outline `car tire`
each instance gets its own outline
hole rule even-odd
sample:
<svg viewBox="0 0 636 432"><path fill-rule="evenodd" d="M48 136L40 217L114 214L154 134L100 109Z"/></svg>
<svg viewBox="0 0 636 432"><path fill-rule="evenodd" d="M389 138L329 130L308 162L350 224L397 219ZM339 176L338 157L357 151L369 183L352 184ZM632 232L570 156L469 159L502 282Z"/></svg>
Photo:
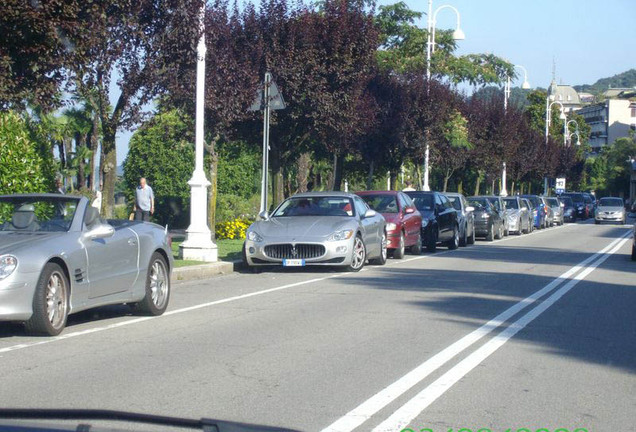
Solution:
<svg viewBox="0 0 636 432"><path fill-rule="evenodd" d="M428 240L426 247L427 251L432 253L436 252L437 246L437 241L439 237L439 232L437 228L431 228L431 233Z"/></svg>
<svg viewBox="0 0 636 432"><path fill-rule="evenodd" d="M145 285L145 295L143 299L134 305L135 309L139 312L145 315L157 316L163 314L167 308L171 292L171 288L170 277L166 261L162 254L158 252L154 252L150 260L148 267Z"/></svg>
<svg viewBox="0 0 636 432"><path fill-rule="evenodd" d="M363 268L366 261L366 248L362 239L358 233L355 238L352 252L352 256L351 263L347 266L347 270L351 272L358 272Z"/></svg>
<svg viewBox="0 0 636 432"><path fill-rule="evenodd" d="M70 284L62 267L56 263L50 262L45 265L43 270L37 283L33 299L33 312L31 317L25 323L25 327L28 334L38 335L57 336L62 332L66 325L69 309L69 304Z"/></svg>
<svg viewBox="0 0 636 432"><path fill-rule="evenodd" d="M412 246L411 246L410 250L411 254L416 255L421 255L422 251L422 243L421 232L418 236L417 242Z"/></svg>
<svg viewBox="0 0 636 432"><path fill-rule="evenodd" d="M460 239L459 244L460 246L465 247L468 243L468 237L467 232L468 230L467 223L464 227L463 234Z"/></svg>
<svg viewBox="0 0 636 432"><path fill-rule="evenodd" d="M446 246L447 246L449 250L456 250L459 246L459 228L456 224L453 232L453 236L451 240L447 242Z"/></svg>
<svg viewBox="0 0 636 432"><path fill-rule="evenodd" d="M400 240L398 248L394 249L393 254L393 258L396 259L403 259L405 255L405 237L403 231L400 235Z"/></svg>
<svg viewBox="0 0 636 432"><path fill-rule="evenodd" d="M596 220L595 219L595 224L598 225L600 224L600 221Z"/></svg>
<svg viewBox="0 0 636 432"><path fill-rule="evenodd" d="M470 237L468 237L467 243L471 245L475 243L475 230L473 225L473 229Z"/></svg>
<svg viewBox="0 0 636 432"><path fill-rule="evenodd" d="M383 232L381 239L380 245L381 251L380 256L377 258L371 259L370 258L369 263L373 265L385 265L385 264L387 260L388 253L387 246L387 239L386 232Z"/></svg>
<svg viewBox="0 0 636 432"><path fill-rule="evenodd" d="M485 238L489 242L494 240L494 229L495 231L494 223L490 226Z"/></svg>
<svg viewBox="0 0 636 432"><path fill-rule="evenodd" d="M504 235L504 230L503 225L500 225L499 229L498 229L496 234L495 234L494 238L498 240L502 239Z"/></svg>

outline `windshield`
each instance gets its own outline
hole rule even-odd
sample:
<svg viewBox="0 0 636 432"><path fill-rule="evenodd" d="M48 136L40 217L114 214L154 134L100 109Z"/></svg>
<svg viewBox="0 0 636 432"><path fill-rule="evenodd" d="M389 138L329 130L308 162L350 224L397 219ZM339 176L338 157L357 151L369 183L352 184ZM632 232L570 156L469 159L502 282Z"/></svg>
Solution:
<svg viewBox="0 0 636 432"><path fill-rule="evenodd" d="M0 198L0 231L27 232L54 232L69 231L79 201L77 198L53 197L17 197L12 197Z"/></svg>
<svg viewBox="0 0 636 432"><path fill-rule="evenodd" d="M551 206L549 207L559 207L560 205L557 199L555 198L546 198L547 203Z"/></svg>
<svg viewBox="0 0 636 432"><path fill-rule="evenodd" d="M509 198L504 200L507 208L510 209L519 209L519 206L517 200L513 198Z"/></svg>
<svg viewBox="0 0 636 432"><path fill-rule="evenodd" d="M568 206L572 207L573 206L573 202L571 198L569 197L561 197L560 199L562 203L563 201L564 206Z"/></svg>
<svg viewBox="0 0 636 432"><path fill-rule="evenodd" d="M573 203L583 203L584 201L583 196L581 195L575 194L577 195L567 195L572 199Z"/></svg>
<svg viewBox="0 0 636 432"><path fill-rule="evenodd" d="M460 210L461 212L461 201L459 197L455 196L447 196L448 199L456 210Z"/></svg>
<svg viewBox="0 0 636 432"><path fill-rule="evenodd" d="M360 195L366 202L370 208L380 213L390 213L394 214L398 213L398 208L397 197L394 195L381 194L373 195L365 195Z"/></svg>
<svg viewBox="0 0 636 432"><path fill-rule="evenodd" d="M541 199L535 196L534 197L530 196L532 197L527 197L528 201L531 203L533 208L535 208L539 207L542 203Z"/></svg>
<svg viewBox="0 0 636 432"><path fill-rule="evenodd" d="M618 198L601 198L599 201L598 206L607 207L623 207L623 203L622 199Z"/></svg>
<svg viewBox="0 0 636 432"><path fill-rule="evenodd" d="M272 217L307 216L353 216L353 204L351 199L347 197L317 197L294 197L285 201L277 208Z"/></svg>
<svg viewBox="0 0 636 432"><path fill-rule="evenodd" d="M484 210L488 208L488 200L484 198L469 198L468 201L469 205L475 208L475 210Z"/></svg>
<svg viewBox="0 0 636 432"><path fill-rule="evenodd" d="M431 194L419 194L415 195L409 194L414 203L416 207L419 211L433 211L434 207L434 196Z"/></svg>
<svg viewBox="0 0 636 432"><path fill-rule="evenodd" d="M487 198L490 203L499 211L501 210L501 204L499 199L498 198L490 197L492 198Z"/></svg>

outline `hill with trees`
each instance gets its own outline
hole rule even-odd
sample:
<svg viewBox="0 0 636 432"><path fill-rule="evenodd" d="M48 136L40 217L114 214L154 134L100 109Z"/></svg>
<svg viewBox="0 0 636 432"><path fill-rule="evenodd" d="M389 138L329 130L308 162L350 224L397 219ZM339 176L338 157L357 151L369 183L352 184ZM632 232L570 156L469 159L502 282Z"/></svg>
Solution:
<svg viewBox="0 0 636 432"><path fill-rule="evenodd" d="M598 79L595 83L590 85L588 84L572 86L578 92L586 92L596 94L603 92L610 88L632 88L636 87L636 69L631 69L627 71L610 77Z"/></svg>

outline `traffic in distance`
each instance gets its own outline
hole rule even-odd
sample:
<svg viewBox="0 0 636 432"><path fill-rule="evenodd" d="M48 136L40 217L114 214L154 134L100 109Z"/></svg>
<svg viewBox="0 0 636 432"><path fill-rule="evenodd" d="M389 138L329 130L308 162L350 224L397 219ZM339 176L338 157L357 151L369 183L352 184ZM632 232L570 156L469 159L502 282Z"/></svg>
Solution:
<svg viewBox="0 0 636 432"><path fill-rule="evenodd" d="M535 230L593 218L596 224L607 222L626 224L627 212L622 198L604 197L597 201L593 194L581 192L568 192L556 197L533 195L507 196L484 195L467 197L459 193L443 193L435 191L363 191L358 193L335 192L310 192L295 195L282 202L272 213L262 212L259 220L248 228L243 249L243 261L249 267L256 268L266 266L300 267L314 265L340 266L350 271L360 271L365 264L384 265L388 257L401 260L406 254L419 255L424 249L434 253L439 245L451 250L474 243L477 237L492 241L512 234L521 235L530 233Z"/></svg>

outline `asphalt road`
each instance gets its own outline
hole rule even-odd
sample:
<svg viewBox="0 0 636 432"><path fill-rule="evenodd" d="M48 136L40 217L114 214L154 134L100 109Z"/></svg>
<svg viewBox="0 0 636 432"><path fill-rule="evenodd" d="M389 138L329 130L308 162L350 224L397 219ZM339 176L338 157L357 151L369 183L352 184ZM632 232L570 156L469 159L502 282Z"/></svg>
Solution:
<svg viewBox="0 0 636 432"><path fill-rule="evenodd" d="M306 431L443 431L556 431L636 431L636 263L630 261L629 226L573 224L468 247L390 261L383 267L368 266L356 275L326 269L274 270L258 274L242 273L174 285L169 311L160 318L135 317L124 306L104 308L72 316L64 333L58 338L29 338L19 326L0 323L0 407L101 408L198 418L205 417L288 427Z"/></svg>

